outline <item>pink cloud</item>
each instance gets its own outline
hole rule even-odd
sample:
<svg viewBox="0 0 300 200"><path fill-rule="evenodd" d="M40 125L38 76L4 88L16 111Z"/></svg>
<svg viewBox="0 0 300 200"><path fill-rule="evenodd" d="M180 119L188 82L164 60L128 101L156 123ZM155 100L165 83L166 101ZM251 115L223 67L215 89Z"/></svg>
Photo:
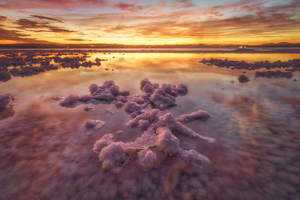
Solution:
<svg viewBox="0 0 300 200"><path fill-rule="evenodd" d="M133 4L131 4L120 2L121 3L114 4L113 7L124 11L136 12L142 10L143 8L142 6L138 6Z"/></svg>

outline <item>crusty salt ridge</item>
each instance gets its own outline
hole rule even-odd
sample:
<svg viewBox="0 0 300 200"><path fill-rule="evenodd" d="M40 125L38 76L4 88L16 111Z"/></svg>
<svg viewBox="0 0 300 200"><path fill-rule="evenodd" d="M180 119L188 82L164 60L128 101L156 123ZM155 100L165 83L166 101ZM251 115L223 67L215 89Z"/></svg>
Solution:
<svg viewBox="0 0 300 200"><path fill-rule="evenodd" d="M99 159L102 164L103 169L115 173L119 173L126 164L131 160L136 160L140 167L145 170L152 169L165 160L169 156L176 156L198 167L202 167L210 163L208 158L194 150L185 150L180 147L180 141L177 136L182 135L207 142L212 143L216 140L212 138L202 136L184 125L186 123L198 120L205 122L211 117L208 112L201 110L188 114L180 115L176 120L172 114L168 113L164 110L175 105L175 97L186 94L188 90L187 86L183 84L175 85L169 85L165 84L161 87L157 84L153 84L147 79L140 81L140 88L143 92L142 97L129 98L130 100L125 107L126 112L133 118L125 125L130 128L137 127L144 133L133 142L124 143L119 141L113 143L113 133L105 135L95 143L93 151L99 155ZM92 86L95 92L96 86ZM150 105L155 108L150 109Z"/></svg>
<svg viewBox="0 0 300 200"><path fill-rule="evenodd" d="M129 128L138 127L143 133L133 142L124 143L120 141L114 142L112 133L105 135L95 143L93 151L99 155L99 160L102 164L103 169L115 173L119 173L126 164L131 160L136 160L140 167L145 170L148 170L155 167L169 156L176 156L196 166L202 167L210 163L208 159L194 150L185 150L180 147L180 141L177 137L180 135L211 143L215 141L213 138L205 137L195 132L183 124L194 121L199 120L204 122L210 118L210 114L208 112L201 110L188 114L181 115L176 120L171 113L167 113L165 110L176 105L176 98L180 95L186 95L188 91L187 85L183 84L174 85L168 84L164 84L160 87L158 83L152 83L147 79L143 79L140 83L140 88L143 93L142 95L128 97L130 96L128 91L119 92L119 86L115 85L114 81L106 81L100 86L93 84L89 86L90 95L85 95L81 96L72 94L62 100L59 105L66 107L74 107L83 103L91 103L95 104L102 103L114 103L117 107L121 107L127 102L125 109L132 119L125 125ZM90 134L96 129L104 125L96 120L87 120L84 125L85 133Z"/></svg>
<svg viewBox="0 0 300 200"><path fill-rule="evenodd" d="M204 122L208 120L211 117L209 113L205 111L201 110L197 111L196 111L190 114L184 114L179 116L176 120L184 124L184 123L191 122L197 120L204 121Z"/></svg>

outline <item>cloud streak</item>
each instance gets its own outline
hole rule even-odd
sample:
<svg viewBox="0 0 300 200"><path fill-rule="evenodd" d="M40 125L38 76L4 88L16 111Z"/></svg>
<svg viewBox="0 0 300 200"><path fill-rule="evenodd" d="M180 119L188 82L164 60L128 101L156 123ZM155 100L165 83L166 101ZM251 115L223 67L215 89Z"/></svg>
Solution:
<svg viewBox="0 0 300 200"><path fill-rule="evenodd" d="M18 31L12 30L8 30L0 27L0 41L7 40L8 40L16 42L27 43L45 43L45 44L49 43L48 41L35 38L28 38L32 35L21 33Z"/></svg>
<svg viewBox="0 0 300 200"><path fill-rule="evenodd" d="M50 17L43 16L39 15L31 15L32 17L44 20L52 21L62 23L64 22L62 20Z"/></svg>

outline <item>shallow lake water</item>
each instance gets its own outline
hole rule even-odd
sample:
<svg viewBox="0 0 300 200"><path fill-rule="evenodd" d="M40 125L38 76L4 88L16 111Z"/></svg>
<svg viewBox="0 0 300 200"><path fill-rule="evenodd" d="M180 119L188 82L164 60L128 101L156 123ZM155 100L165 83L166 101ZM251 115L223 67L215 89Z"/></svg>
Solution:
<svg viewBox="0 0 300 200"><path fill-rule="evenodd" d="M22 78L14 77L6 82L0 82L0 96L9 93L17 97L15 106L7 113L0 115L0 199L140 199L300 199L300 81L292 81L294 79L300 80L300 72L293 72L293 79L277 79L255 78L254 71L224 69L199 63L200 60L214 58L251 62L267 60L271 62L300 58L300 54L249 54L215 53L88 53L87 60L108 59L101 62L101 66L74 69L64 68ZM59 102L50 98L59 96L63 97L73 94L83 95L89 93L88 88L92 83L101 84L107 80L114 80L121 90L129 90L132 95L141 94L140 81L147 77L151 82L162 84L186 84L190 90L187 94L176 99L177 106L166 111L176 116L187 114L201 109L210 113L212 117L206 122L193 122L186 125L198 133L216 139L215 143L211 144L179 136L180 144L189 146L205 156L211 161L210 165L200 168L184 162L176 157L170 157L154 169L146 171L142 169L134 162L125 165L119 174L103 171L97 155L92 150L94 143L106 134L113 133L116 141L132 142L142 133L137 129L130 129L124 126L131 118L122 108L118 109L112 104L88 105L95 108L95 112L84 112L85 104L72 108L65 108L58 105ZM83 123L90 118L107 122L104 127L87 136L82 129ZM251 81L246 83L239 83L238 76L245 74ZM114 113L105 113L105 109L108 109ZM117 130L123 130L121 134L117 134Z"/></svg>

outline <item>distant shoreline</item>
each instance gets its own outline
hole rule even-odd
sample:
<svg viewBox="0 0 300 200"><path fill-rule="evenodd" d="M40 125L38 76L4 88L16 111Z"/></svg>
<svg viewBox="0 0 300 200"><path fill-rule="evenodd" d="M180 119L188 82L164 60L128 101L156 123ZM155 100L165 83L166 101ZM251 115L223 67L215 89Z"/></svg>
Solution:
<svg viewBox="0 0 300 200"><path fill-rule="evenodd" d="M179 49L181 48L175 49L169 49L171 48L163 49L158 49L160 48L152 49L143 49L125 48L99 49L101 48L91 49L86 49L74 48L70 49L66 48L52 48L54 49L46 48L27 48L29 49L23 48L18 48L12 49L14 48L10 49L0 49L0 52L13 51L35 51L52 52L50 51L59 52L71 52L69 51L78 52L88 52L111 53L227 53L250 54L266 54L264 53L273 54L281 53L294 54L300 54L300 48L270 48L260 49L262 48L256 49L216 49L211 48L205 49L197 49L189 48Z"/></svg>

